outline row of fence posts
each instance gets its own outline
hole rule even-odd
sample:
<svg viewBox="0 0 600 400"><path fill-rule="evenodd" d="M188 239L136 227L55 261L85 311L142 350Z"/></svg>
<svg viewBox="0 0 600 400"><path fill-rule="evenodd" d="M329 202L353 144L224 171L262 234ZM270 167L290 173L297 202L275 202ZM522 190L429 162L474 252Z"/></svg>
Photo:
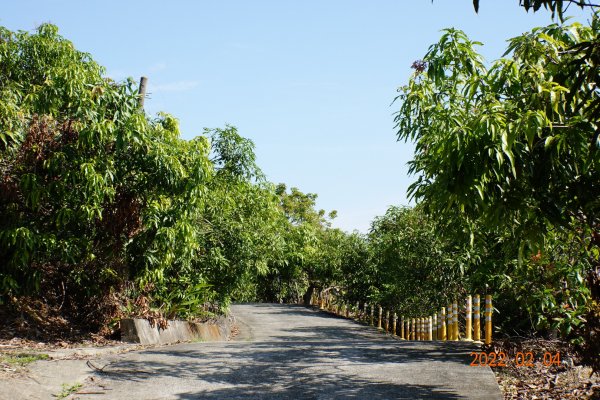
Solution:
<svg viewBox="0 0 600 400"><path fill-rule="evenodd" d="M388 310L383 310L381 306L377 306L377 318L375 314L375 304L363 303L362 309L359 302L352 306L337 301L331 293L315 294L311 300L312 305L318 305L320 309L329 311L342 316L359 320L373 326L377 319L377 328L396 336L403 340L415 340L422 341L426 340L453 341L463 340L481 342L481 320L480 295L466 297L464 312L465 327L464 334L461 334L459 327L459 307L457 302L453 302L446 307L441 307L438 313L424 317L406 318ZM484 337L482 341L486 344L490 344L492 339L492 295L485 295L484 322Z"/></svg>

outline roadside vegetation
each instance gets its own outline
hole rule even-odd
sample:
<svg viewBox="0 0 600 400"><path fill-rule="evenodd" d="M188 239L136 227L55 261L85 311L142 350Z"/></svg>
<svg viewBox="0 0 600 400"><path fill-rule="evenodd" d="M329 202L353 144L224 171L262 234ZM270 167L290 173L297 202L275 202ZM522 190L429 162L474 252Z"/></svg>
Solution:
<svg viewBox="0 0 600 400"><path fill-rule="evenodd" d="M414 73L395 101L398 140L414 142L416 150L409 169L416 179L409 191L418 204L414 207L394 206L373 221L368 234L347 233L331 226L337 212L316 209L316 195L267 181L256 162L253 143L231 126L207 130L192 140L182 140L176 118L168 114L147 115L140 106L135 81L116 82L105 76L104 69L58 34L58 27L44 23L34 33L0 30L0 314L7 322L2 337L60 338L83 333L114 335L119 318L136 315L164 325L169 318L200 319L225 312L232 301L309 302L313 294L332 290L349 303L375 302L408 317L432 312L459 296L484 290L494 295L496 334L559 338L577 351L582 362L600 371L600 117L600 19L595 14L588 25L567 22L538 28L510 40L504 56L487 64L477 52L479 44L457 29L447 29L413 67ZM551 6L562 16L563 2L525 2L531 7Z"/></svg>

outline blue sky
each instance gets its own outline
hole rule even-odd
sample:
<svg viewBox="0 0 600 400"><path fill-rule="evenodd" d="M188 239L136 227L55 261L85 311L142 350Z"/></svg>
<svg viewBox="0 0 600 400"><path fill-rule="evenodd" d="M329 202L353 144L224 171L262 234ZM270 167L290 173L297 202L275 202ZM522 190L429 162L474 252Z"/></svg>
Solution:
<svg viewBox="0 0 600 400"><path fill-rule="evenodd" d="M117 80L145 75L149 78L146 112L166 111L180 119L183 137L188 139L200 134L204 127L221 127L228 123L236 126L242 135L254 141L259 164L270 181L318 194L318 208L339 210L334 225L348 231L356 229L366 232L373 217L383 214L389 205L410 204L405 191L414 178L408 176L406 163L412 158L412 144L396 141L392 114L400 105L390 105L398 87L406 83L412 71L410 65L425 54L427 48L439 38L441 29L451 27L462 29L473 39L484 43L481 52L489 62L500 57L505 47L505 40L537 26L552 23L548 13L527 13L518 6L518 0L480 0L480 13L474 13L471 0L429 0L231 1L51 1L5 1L0 12L0 25L13 30L32 30L42 22L58 24L60 33L107 68L107 75ZM584 22L588 15L573 7L568 13Z"/></svg>

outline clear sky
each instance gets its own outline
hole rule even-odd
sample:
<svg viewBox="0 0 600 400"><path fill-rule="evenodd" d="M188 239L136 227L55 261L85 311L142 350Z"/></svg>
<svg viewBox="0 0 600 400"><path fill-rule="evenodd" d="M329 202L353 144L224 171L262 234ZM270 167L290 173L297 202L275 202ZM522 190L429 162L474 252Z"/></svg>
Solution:
<svg viewBox="0 0 600 400"><path fill-rule="evenodd" d="M390 205L410 204L405 191L413 178L408 176L406 163L412 158L412 144L396 141L392 114L400 105L390 105L398 87L406 83L412 71L410 65L425 54L427 48L439 38L441 29L451 27L464 30L470 38L485 43L481 52L489 62L501 56L505 48L505 40L537 26L552 23L548 13L528 14L518 6L518 0L480 0L480 13L474 12L471 0L344 0L264 1L260 0L218 1L111 1L1 0L0 24L12 30L32 30L42 22L52 22L80 50L91 53L95 60L107 68L107 75L117 80L145 75L149 78L146 112L166 111L179 118L184 139L201 134L203 127L221 127L228 123L237 127L241 135L254 140L258 162L270 181L318 194L318 207L339 212L334 225L348 231L356 229L366 233L374 216L383 214ZM586 22L588 15L573 7L568 13Z"/></svg>

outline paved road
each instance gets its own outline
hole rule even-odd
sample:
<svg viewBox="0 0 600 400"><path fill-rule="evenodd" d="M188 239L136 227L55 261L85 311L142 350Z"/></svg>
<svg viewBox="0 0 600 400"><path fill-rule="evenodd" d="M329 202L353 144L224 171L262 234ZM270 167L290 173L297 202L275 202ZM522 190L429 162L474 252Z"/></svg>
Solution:
<svg viewBox="0 0 600 400"><path fill-rule="evenodd" d="M240 326L241 334L233 342L184 344L122 354L110 355L91 361L100 370L91 374L77 398L84 399L282 399L418 399L423 398L446 399L502 399L493 374L488 367L469 367L471 347L465 343L408 342L396 340L357 323L300 306L253 304L232 306L232 310ZM48 369L48 362L37 362L36 369L44 364L48 375L57 374L60 368Z"/></svg>

